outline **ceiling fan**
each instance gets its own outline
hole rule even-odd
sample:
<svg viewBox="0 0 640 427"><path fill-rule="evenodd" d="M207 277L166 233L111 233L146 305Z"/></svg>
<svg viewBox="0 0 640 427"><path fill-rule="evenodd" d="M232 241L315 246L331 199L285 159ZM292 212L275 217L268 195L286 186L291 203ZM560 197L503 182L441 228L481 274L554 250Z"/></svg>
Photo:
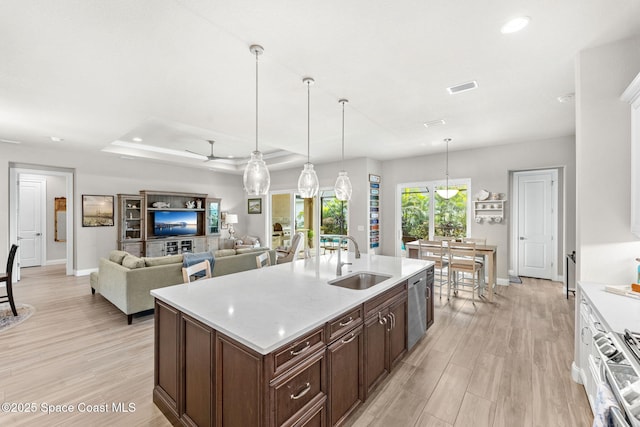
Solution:
<svg viewBox="0 0 640 427"><path fill-rule="evenodd" d="M223 157L215 156L213 152L213 148L215 141L213 140L207 140L211 147L211 150L209 155L205 155L189 150L184 150L186 151L201 156L206 157L205 163L206 162L221 159L223 159Z"/></svg>

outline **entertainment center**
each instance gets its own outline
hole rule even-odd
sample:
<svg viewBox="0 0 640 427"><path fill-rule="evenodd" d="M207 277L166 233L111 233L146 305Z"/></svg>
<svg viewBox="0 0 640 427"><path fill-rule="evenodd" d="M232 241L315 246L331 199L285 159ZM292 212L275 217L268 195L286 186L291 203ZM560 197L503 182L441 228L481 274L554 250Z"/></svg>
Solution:
<svg viewBox="0 0 640 427"><path fill-rule="evenodd" d="M119 207L118 216L118 248L137 256L154 257L192 252L203 252L217 249L220 230L220 198L208 198L207 194L197 193L184 193L142 190L139 195L118 194Z"/></svg>

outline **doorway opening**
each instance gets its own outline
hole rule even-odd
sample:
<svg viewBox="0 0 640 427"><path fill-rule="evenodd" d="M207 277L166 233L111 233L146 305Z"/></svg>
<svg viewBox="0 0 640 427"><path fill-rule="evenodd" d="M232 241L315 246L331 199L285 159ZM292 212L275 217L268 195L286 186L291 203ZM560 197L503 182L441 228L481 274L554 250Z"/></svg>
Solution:
<svg viewBox="0 0 640 427"><path fill-rule="evenodd" d="M10 242L16 242L20 247L18 251L14 279L20 281L20 268L28 266L43 266L59 264L65 264L66 275L74 275L74 190L74 171L70 169L10 163L9 213L9 234Z"/></svg>

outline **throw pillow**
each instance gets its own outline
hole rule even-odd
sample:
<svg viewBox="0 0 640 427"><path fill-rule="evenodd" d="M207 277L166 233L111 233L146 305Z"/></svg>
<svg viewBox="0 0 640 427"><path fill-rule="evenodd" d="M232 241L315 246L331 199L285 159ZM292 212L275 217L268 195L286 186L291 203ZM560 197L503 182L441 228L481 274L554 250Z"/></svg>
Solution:
<svg viewBox="0 0 640 427"><path fill-rule="evenodd" d="M133 256L134 255L127 254L124 258L122 262L123 267L125 267L131 269L141 268L145 267L145 261L141 258Z"/></svg>
<svg viewBox="0 0 640 427"><path fill-rule="evenodd" d="M170 264L181 263L183 262L183 255L168 255L170 256L156 257L143 257L144 262L147 267L157 266Z"/></svg>
<svg viewBox="0 0 640 427"><path fill-rule="evenodd" d="M126 251L114 250L112 250L109 255L109 260L113 262L121 265L125 256L129 255Z"/></svg>

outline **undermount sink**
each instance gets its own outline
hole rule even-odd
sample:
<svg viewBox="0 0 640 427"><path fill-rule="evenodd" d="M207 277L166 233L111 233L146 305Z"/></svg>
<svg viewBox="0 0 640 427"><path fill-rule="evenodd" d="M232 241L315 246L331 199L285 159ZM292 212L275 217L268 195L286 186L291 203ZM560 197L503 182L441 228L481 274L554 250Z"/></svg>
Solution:
<svg viewBox="0 0 640 427"><path fill-rule="evenodd" d="M345 276L334 279L328 282L331 285L338 286L350 289L359 290L367 289L380 283L392 277L391 275L363 272L356 272Z"/></svg>

